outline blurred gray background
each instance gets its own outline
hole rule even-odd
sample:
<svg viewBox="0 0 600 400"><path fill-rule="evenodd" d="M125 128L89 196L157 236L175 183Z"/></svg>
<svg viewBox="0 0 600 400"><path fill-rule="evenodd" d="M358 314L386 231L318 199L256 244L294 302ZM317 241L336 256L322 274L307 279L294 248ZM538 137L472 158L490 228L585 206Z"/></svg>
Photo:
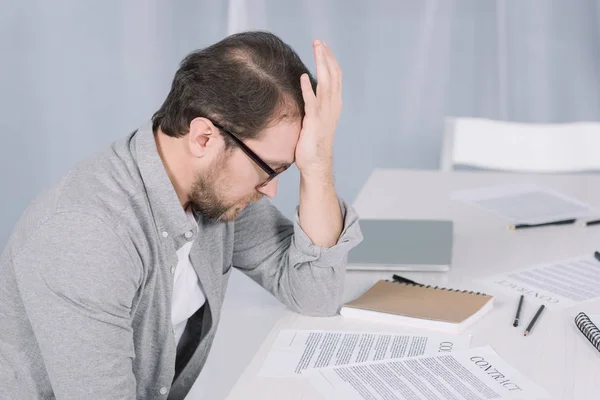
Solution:
<svg viewBox="0 0 600 400"><path fill-rule="evenodd" d="M468 116L528 122L562 122L600 119L600 0L525 0L503 1L479 0L396 0L392 1L322 0L132 0L128 1L26 0L0 0L0 187L2 191L0 213L0 250L4 245L20 214L41 189L50 186L80 159L109 145L147 121L164 99L179 61L190 51L210 44L233 32L254 29L273 31L294 47L313 71L312 39L324 39L334 51L344 71L344 108L336 137L335 164L337 189L345 199L352 201L374 167L417 168L438 169L444 116ZM297 204L299 177L295 169L280 179L279 193L274 202L289 217ZM212 374L231 373L233 383L238 372L216 367L200 376L207 383ZM238 296L250 295L240 288ZM223 390L210 398L225 396Z"/></svg>
<svg viewBox="0 0 600 400"><path fill-rule="evenodd" d="M556 122L600 119L600 2L592 0L559 1L537 0L494 1L488 0L357 1L347 0L182 0L77 1L73 0L0 0L0 133L0 186L2 190L0 213L0 248L4 245L22 211L41 189L52 184L78 160L109 145L149 119L165 97L179 62L189 51L208 45L235 31L254 29L273 31L294 47L313 71L311 40L323 38L333 49L344 71L344 107L336 138L335 166L337 187L341 195L351 202L374 167L438 168L444 116L469 116L529 122ZM282 177L276 203L286 215L291 215L297 202L298 173L294 170Z"/></svg>

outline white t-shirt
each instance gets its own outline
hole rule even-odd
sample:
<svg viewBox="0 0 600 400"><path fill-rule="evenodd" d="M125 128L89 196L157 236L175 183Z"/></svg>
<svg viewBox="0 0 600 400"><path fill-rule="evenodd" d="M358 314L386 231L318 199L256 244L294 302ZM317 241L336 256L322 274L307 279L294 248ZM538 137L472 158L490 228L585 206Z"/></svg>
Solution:
<svg viewBox="0 0 600 400"><path fill-rule="evenodd" d="M197 275L191 264L189 256L193 241L192 239L176 251L178 262L174 274L174 283L172 299L172 322L176 343L177 345L185 329L188 319L205 303L206 299L204 294L201 289ZM195 221L192 212L185 210L188 217Z"/></svg>

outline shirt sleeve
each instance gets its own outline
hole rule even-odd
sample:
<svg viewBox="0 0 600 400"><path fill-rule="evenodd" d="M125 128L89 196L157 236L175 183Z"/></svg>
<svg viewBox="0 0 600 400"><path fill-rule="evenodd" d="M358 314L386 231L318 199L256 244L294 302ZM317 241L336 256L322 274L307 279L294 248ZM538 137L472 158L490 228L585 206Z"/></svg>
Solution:
<svg viewBox="0 0 600 400"><path fill-rule="evenodd" d="M36 230L27 243L13 258L18 287L50 380L55 397L59 399L80 399L91 398L114 399L136 399L136 382L132 368L132 361L135 356L131 323L131 306L142 273L136 270L126 249L112 229L97 218L85 214L73 213L62 213L56 215Z"/></svg>
<svg viewBox="0 0 600 400"><path fill-rule="evenodd" d="M298 209L293 222L283 216L265 197L258 202L249 205L235 223L235 235L233 265L269 291L284 304L291 309L302 314L318 316L328 316L337 313L341 302L348 252L363 240L355 210L343 201L340 202L344 223L342 232L336 244L329 248L314 245L299 223Z"/></svg>

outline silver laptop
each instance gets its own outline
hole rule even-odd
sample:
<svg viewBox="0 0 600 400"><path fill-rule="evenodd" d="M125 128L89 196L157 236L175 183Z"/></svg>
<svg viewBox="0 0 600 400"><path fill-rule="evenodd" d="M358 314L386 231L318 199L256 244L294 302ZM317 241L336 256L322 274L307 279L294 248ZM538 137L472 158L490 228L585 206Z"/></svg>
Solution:
<svg viewBox="0 0 600 400"><path fill-rule="evenodd" d="M453 222L448 220L383 220L361 219L359 223L364 237L364 241L350 251L348 258L348 270L410 271L448 271L451 265L452 257L453 233Z"/></svg>

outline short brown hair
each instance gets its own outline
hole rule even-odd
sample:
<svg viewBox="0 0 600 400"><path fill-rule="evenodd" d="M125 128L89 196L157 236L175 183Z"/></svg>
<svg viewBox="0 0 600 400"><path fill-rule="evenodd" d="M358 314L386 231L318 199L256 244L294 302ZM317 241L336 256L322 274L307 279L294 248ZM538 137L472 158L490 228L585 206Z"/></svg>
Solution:
<svg viewBox="0 0 600 400"><path fill-rule="evenodd" d="M301 74L308 73L314 90L316 90L316 81L294 50L273 33L256 31L234 34L206 48L192 52L183 59L173 81L169 94L161 107L152 117L154 131L160 128L166 134L173 137L179 137L188 133L190 123L194 118L203 117L213 120L243 138L254 138L270 124L284 117L304 117L304 104L300 83Z"/></svg>

